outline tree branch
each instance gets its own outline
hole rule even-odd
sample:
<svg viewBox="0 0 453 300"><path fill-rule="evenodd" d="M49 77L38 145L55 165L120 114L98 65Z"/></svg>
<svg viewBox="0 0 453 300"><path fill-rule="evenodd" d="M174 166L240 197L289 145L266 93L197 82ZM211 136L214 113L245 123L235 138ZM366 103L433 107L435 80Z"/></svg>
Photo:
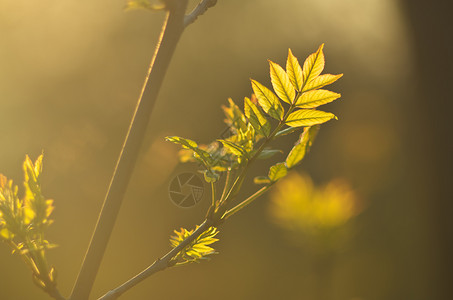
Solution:
<svg viewBox="0 0 453 300"><path fill-rule="evenodd" d="M181 242L178 246L174 248L165 255L159 259L157 259L154 263L144 270L118 287L110 291L103 296L97 299L100 300L114 300L118 298L122 294L150 276L171 266L171 260L182 250L188 245L196 239L204 232L209 229L213 225L212 222L213 221L205 220L191 235Z"/></svg>
<svg viewBox="0 0 453 300"><path fill-rule="evenodd" d="M139 153L149 120L164 77L177 44L184 29L184 18L188 0L174 0L167 3L167 17L148 72L132 121L113 175L97 224L70 298L72 300L87 300L92 289L99 268L126 190Z"/></svg>
<svg viewBox="0 0 453 300"><path fill-rule="evenodd" d="M215 6L217 2L217 0L202 0L193 10L192 12L185 16L184 21L184 27L186 27L195 21L199 16L204 14L209 8Z"/></svg>

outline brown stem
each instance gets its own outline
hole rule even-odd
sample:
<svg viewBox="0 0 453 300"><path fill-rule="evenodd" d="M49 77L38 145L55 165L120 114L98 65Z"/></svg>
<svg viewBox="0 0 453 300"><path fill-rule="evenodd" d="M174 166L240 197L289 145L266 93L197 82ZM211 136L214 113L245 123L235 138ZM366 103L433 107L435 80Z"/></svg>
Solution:
<svg viewBox="0 0 453 300"><path fill-rule="evenodd" d="M143 271L127 281L118 287L110 291L97 300L112 300L116 299L125 292L144 280L152 275L169 267L172 266L171 261L176 255L188 245L199 237L203 233L210 228L213 224L209 220L205 220L193 233L184 240L176 247L174 248Z"/></svg>
<svg viewBox="0 0 453 300"><path fill-rule="evenodd" d="M184 18L188 0L167 1L168 12L157 47L154 54L130 127L119 158L94 232L70 298L72 300L87 300L90 294L108 242L133 170L135 165L150 117L164 77L177 44L184 29Z"/></svg>

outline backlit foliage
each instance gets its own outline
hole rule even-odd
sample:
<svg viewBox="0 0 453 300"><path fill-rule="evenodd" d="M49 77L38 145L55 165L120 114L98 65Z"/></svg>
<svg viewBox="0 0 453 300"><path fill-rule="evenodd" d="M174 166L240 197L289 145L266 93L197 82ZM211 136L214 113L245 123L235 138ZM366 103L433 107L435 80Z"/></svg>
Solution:
<svg viewBox="0 0 453 300"><path fill-rule="evenodd" d="M215 223L223 221L253 201L265 192L274 184L287 175L289 171L300 163L308 151L319 129L319 125L337 117L333 114L316 109L320 106L338 99L342 95L321 88L336 81L343 75L322 74L325 62L322 44L316 52L310 55L301 66L295 57L289 49L286 65L286 70L276 63L269 61L272 90L252 78L251 85L254 93L251 98L244 98L243 110L230 98L227 106L222 107L226 117L225 122L229 127L229 136L212 142L208 145L200 145L192 140L176 136L166 137L167 140L182 146L181 161L185 162L189 161L198 162L203 168L205 180L212 185L212 204L207 217ZM269 147L271 142L282 135L290 134L295 132L300 133L294 146L286 156L285 160L270 166L269 170L267 175L255 177L254 182L263 186L249 197L241 202L235 204L237 195L246 176L251 163L259 159L267 159L283 151ZM218 180L226 173L225 180ZM216 193L220 185L221 193Z"/></svg>
<svg viewBox="0 0 453 300"><path fill-rule="evenodd" d="M218 230L214 227L210 227L209 229L205 231L197 238L193 241L181 251L173 258L173 262L177 265L179 265L191 262L198 262L204 259L208 259L210 255L218 253L209 245L219 240L214 237L218 234ZM180 231L174 230L175 235L170 237L170 243L173 248L177 247L178 245L192 234L194 230L189 231L181 227Z"/></svg>
<svg viewBox="0 0 453 300"><path fill-rule="evenodd" d="M14 253L18 253L32 271L34 282L48 293L52 294L55 289L55 269L48 265L45 254L46 250L53 247L45 238L45 231L52 222L50 216L53 210L53 200L46 199L42 194L41 190L40 177L42 170L42 155L40 155L34 164L27 155L23 164L24 176L25 177L24 184L25 192L23 197L19 199L18 192L18 187L10 180L0 174L0 239L10 246Z"/></svg>

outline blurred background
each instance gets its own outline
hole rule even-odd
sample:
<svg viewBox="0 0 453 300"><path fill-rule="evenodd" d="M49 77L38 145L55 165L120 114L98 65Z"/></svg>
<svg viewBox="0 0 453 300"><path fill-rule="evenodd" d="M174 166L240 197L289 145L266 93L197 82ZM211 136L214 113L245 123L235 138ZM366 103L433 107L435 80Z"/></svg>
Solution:
<svg viewBox="0 0 453 300"><path fill-rule="evenodd" d="M197 172L196 165L180 165L177 158L178 147L163 140L166 135L180 135L205 144L219 137L225 129L221 107L229 96L241 106L243 97L251 95L250 77L270 86L267 58L284 65L289 47L301 62L325 42L326 73L346 74L329 89L342 93L342 99L324 107L340 118L323 125L310 154L295 173L273 191L237 215L222 227L215 247L220 253L209 262L171 269L156 275L124 295L121 299L297 299L327 300L422 299L450 299L451 268L452 198L450 191L452 141L448 111L453 107L446 85L451 84L451 4L447 1L382 0L262 1L219 0L218 4L185 31L166 76L135 171L92 293L94 299L131 277L169 250L169 235L182 226L190 229L201 221L209 204L208 196L192 209L179 209L168 198L168 184L180 172ZM163 14L144 11L123 11L126 0L106 1L0 0L0 171L20 186L23 178L21 165L26 153L34 159L44 150L43 192L55 201L54 222L48 238L60 246L49 251L49 260L58 270L58 284L63 295L69 295L87 247L164 18ZM2 244L0 248L0 299L49 299L32 282L30 272L18 256L11 256L9 247ZM291 214L279 201L300 195L302 209ZM289 150L296 137L291 137L274 146ZM250 183L242 192L245 197L257 188ZM254 173L262 175L268 166L256 166ZM313 192L304 194L296 188L302 186ZM193 8L198 1L189 1ZM321 217L309 220L316 213Z"/></svg>

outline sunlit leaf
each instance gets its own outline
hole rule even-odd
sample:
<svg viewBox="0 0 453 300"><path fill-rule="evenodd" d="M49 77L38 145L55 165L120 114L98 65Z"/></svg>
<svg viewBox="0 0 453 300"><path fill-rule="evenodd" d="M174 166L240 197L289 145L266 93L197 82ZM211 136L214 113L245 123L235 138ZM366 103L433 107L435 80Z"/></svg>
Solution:
<svg viewBox="0 0 453 300"><path fill-rule="evenodd" d="M195 141L188 139L176 136L169 136L165 138L168 141L178 144L182 145L185 149L193 149L198 147L197 143Z"/></svg>
<svg viewBox="0 0 453 300"><path fill-rule="evenodd" d="M228 107L223 105L222 104L222 108L227 118L225 121L230 128L233 132L234 134L238 134L239 130L246 131L247 129L245 116L239 108L234 102L231 98L228 99L229 105Z"/></svg>
<svg viewBox="0 0 453 300"><path fill-rule="evenodd" d="M251 80L253 90L257 98L260 105L266 113L267 113L272 117L278 120L282 120L284 112L283 108L279 100L275 94L265 86L254 80Z"/></svg>
<svg viewBox="0 0 453 300"><path fill-rule="evenodd" d="M195 141L188 139L176 136L169 136L165 138L166 140L180 145L185 149L189 149L193 151L194 151L195 158L202 162L205 166L209 167L211 165L212 161L211 155L206 151L202 149L200 149L198 145Z"/></svg>
<svg viewBox="0 0 453 300"><path fill-rule="evenodd" d="M325 90L319 89L321 90L314 90L307 92L303 93L298 99L296 103L296 106L300 108L315 108L321 105L323 105L331 102L341 97L341 94Z"/></svg>
<svg viewBox="0 0 453 300"><path fill-rule="evenodd" d="M218 253L209 245L219 240L214 237L218 234L218 230L214 227L210 227L210 228L203 232L200 236L190 243L184 249L179 252L175 258L176 262L180 264L190 262L194 262L198 261L202 259L207 259L210 255ZM173 248L177 247L180 243L190 236L194 231L193 229L189 231L181 227L180 231L174 230L175 235L170 237L170 243Z"/></svg>
<svg viewBox="0 0 453 300"><path fill-rule="evenodd" d="M307 109L302 109L294 112L289 115L286 122L287 125L292 127L311 126L324 123L336 117L334 114L317 110Z"/></svg>
<svg viewBox="0 0 453 300"><path fill-rule="evenodd" d="M269 171L268 178L273 182L275 182L287 175L287 169L284 163L279 163L272 166Z"/></svg>
<svg viewBox="0 0 453 300"><path fill-rule="evenodd" d="M228 150L233 154L239 157L246 155L246 150L241 147L242 146L237 145L232 142L225 140L221 140L217 140L222 143L224 147Z"/></svg>
<svg viewBox="0 0 453 300"><path fill-rule="evenodd" d="M289 104L293 103L295 99L295 89L288 76L281 66L269 60L270 68L271 83L272 83L274 90L280 99L281 99Z"/></svg>
<svg viewBox="0 0 453 300"><path fill-rule="evenodd" d="M321 88L327 85L331 84L343 76L343 74L336 75L328 74L318 76L311 81L305 84L301 92L305 92Z"/></svg>
<svg viewBox="0 0 453 300"><path fill-rule="evenodd" d="M256 131L266 137L270 134L271 126L267 119L264 117L258 108L249 98L245 97L244 102L244 112L249 121Z"/></svg>
<svg viewBox="0 0 453 300"><path fill-rule="evenodd" d="M293 167L299 163L304 157L306 153L306 144L302 143L297 143L291 150L285 162L288 169L292 168Z"/></svg>
<svg viewBox="0 0 453 300"><path fill-rule="evenodd" d="M291 49L289 49L288 52L288 56L286 66L286 70L289 78L294 87L297 91L301 91L303 83L303 80L302 69L297 59L292 53Z"/></svg>
<svg viewBox="0 0 453 300"><path fill-rule="evenodd" d="M317 126L307 127L304 128L304 131L296 144L291 150L286 159L285 163L288 169L292 168L296 165L300 163L305 156L314 140L320 127L318 124Z"/></svg>
<svg viewBox="0 0 453 300"><path fill-rule="evenodd" d="M315 53L311 54L305 61L303 65L303 70L302 72L303 82L305 85L309 82L315 78L320 75L324 68L325 62L323 51L324 44L322 44Z"/></svg>

